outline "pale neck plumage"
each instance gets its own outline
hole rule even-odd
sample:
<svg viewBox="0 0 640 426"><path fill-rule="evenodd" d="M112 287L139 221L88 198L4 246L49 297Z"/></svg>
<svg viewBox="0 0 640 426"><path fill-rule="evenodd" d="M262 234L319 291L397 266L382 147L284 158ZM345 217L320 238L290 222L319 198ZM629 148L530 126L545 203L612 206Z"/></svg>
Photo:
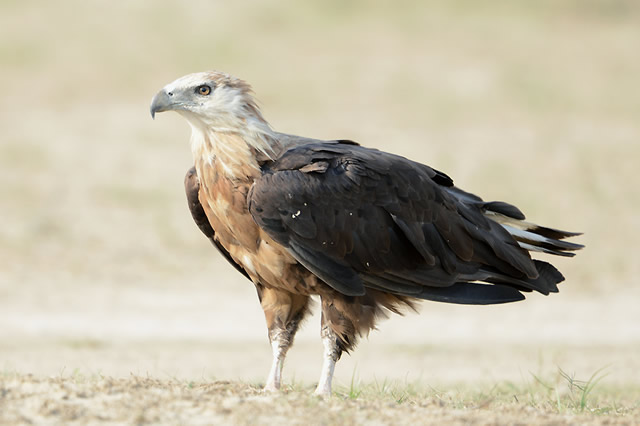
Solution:
<svg viewBox="0 0 640 426"><path fill-rule="evenodd" d="M196 165L203 164L216 165L229 179L237 180L254 179L260 175L260 164L265 161L275 159L282 151L283 147L274 131L262 117L248 116L240 118L232 117L218 117L204 121L200 117L190 116L188 120L192 128L191 144L192 152Z"/></svg>

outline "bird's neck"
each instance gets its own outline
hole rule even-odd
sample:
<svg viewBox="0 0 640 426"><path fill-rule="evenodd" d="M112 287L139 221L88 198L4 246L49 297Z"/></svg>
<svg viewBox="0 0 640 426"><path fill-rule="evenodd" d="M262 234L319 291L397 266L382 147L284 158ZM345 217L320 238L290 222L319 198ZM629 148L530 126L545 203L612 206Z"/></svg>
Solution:
<svg viewBox="0 0 640 426"><path fill-rule="evenodd" d="M244 119L241 124L232 126L226 123L202 125L204 123L191 123L192 130L191 147L196 167L215 166L217 172L234 181L242 181L253 180L260 176L260 167L264 162L273 160L279 156L283 148L276 134L262 118Z"/></svg>

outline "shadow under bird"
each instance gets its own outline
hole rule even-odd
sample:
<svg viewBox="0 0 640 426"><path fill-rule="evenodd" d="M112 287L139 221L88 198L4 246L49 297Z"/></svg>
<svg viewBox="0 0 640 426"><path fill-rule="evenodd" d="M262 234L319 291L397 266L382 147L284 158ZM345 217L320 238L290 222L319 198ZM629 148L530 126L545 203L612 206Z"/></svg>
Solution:
<svg viewBox="0 0 640 426"><path fill-rule="evenodd" d="M323 366L315 394L330 395L335 364L343 352L353 349L359 336L366 335L388 311L396 313L422 300L475 305L496 304L524 300L523 292L536 291L545 295L558 291L557 284L565 279L552 264L531 258L530 251L569 257L584 246L563 240L578 234L528 223L519 208L500 201L486 201L455 186L449 176L430 167L396 155L361 146L350 140L325 141L275 132L264 119L246 82L222 72L203 72L184 76L162 88L153 98L150 110L153 118L158 112L175 111L184 117L192 127L191 145L195 166L186 173L185 184L189 207L197 225L234 267L254 283L264 312L274 360L264 390L279 390L284 360L299 326L310 311L310 297L317 294L321 301L321 336L324 348Z"/></svg>

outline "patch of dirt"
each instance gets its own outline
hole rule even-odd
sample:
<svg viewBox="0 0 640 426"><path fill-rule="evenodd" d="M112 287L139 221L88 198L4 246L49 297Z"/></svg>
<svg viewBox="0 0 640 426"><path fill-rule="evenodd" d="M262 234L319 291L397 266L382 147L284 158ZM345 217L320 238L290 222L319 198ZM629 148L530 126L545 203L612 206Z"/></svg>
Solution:
<svg viewBox="0 0 640 426"><path fill-rule="evenodd" d="M98 423L157 424L307 424L311 422L315 424L513 424L630 424L630 417L603 417L586 414L563 415L532 407L525 403L515 402L494 407L490 399L466 406L464 401L447 401L438 396L412 397L399 402L387 397L375 397L352 399L339 394L326 401L311 395L311 389L296 390L273 394L265 394L257 387L236 382L218 381L207 383L184 382L132 376L119 379L104 377L86 380L72 377L41 378L30 375L11 374L0 377L0 424L43 424L47 423L78 424Z"/></svg>

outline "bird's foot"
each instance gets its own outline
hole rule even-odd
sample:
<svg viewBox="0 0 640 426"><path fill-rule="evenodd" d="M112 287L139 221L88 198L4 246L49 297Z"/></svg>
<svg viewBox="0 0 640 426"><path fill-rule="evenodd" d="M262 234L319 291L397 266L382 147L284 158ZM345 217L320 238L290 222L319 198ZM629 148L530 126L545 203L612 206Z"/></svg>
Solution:
<svg viewBox="0 0 640 426"><path fill-rule="evenodd" d="M262 390L263 393L272 393L279 392L280 390L280 384L279 384L271 382L269 383L267 383Z"/></svg>
<svg viewBox="0 0 640 426"><path fill-rule="evenodd" d="M321 384L319 384L313 394L315 396L320 397L324 399L327 399L331 397L331 387L329 386L321 386Z"/></svg>

